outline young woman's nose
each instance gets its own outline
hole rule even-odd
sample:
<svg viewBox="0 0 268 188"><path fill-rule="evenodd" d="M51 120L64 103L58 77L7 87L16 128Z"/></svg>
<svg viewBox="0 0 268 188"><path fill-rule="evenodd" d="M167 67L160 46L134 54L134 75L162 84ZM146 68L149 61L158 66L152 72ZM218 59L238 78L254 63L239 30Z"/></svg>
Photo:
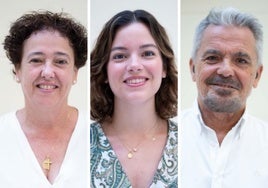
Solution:
<svg viewBox="0 0 268 188"><path fill-rule="evenodd" d="M130 57L127 63L127 71L133 73L138 73L142 71L143 67L143 66L140 59L136 56L132 56L131 59Z"/></svg>

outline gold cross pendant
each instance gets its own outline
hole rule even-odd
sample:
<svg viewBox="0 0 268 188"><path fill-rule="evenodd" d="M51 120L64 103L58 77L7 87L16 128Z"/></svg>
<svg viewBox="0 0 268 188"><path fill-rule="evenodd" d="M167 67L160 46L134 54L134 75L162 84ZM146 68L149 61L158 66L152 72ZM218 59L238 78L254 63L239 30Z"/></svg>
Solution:
<svg viewBox="0 0 268 188"><path fill-rule="evenodd" d="M50 165L51 167L52 162L49 157L46 157L42 164L43 169L48 170L50 170Z"/></svg>

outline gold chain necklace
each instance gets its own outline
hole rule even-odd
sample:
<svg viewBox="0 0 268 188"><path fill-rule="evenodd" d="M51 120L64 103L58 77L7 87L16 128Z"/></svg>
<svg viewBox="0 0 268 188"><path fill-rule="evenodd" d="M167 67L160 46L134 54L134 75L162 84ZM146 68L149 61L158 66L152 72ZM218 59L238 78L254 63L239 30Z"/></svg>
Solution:
<svg viewBox="0 0 268 188"><path fill-rule="evenodd" d="M52 158L47 155L43 161L42 164L42 168L47 171L49 171L51 167L52 163L53 164L51 160L51 159ZM67 118L65 119L69 120L72 113L72 110L70 110L67 115ZM52 147L52 151L54 151L54 147Z"/></svg>
<svg viewBox="0 0 268 188"><path fill-rule="evenodd" d="M134 155L134 152L135 154L138 150L138 148L140 145L144 140L143 138L139 143L138 141L138 144L136 146L132 147L132 148L127 145L127 144L123 142L121 138L115 134L118 139L124 147L128 150L128 154L127 155L128 159L132 159ZM148 131L147 130L145 135L149 135L147 134L152 131L154 128L155 130L158 124L156 123L158 122L156 118L156 120L154 126L152 126ZM157 139L156 138L154 134L156 133L154 133L151 139L153 142Z"/></svg>

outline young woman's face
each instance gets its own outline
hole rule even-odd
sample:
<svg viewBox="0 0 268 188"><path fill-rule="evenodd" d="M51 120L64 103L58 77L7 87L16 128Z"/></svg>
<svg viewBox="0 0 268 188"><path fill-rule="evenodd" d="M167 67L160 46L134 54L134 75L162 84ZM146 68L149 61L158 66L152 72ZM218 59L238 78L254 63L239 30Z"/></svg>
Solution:
<svg viewBox="0 0 268 188"><path fill-rule="evenodd" d="M74 53L67 38L62 37L58 31L43 30L32 34L28 39L24 41L22 57L21 66L15 73L21 84L24 95L26 104L37 105L40 107L56 105L67 104L67 100L70 89L77 77L77 69L74 64Z"/></svg>
<svg viewBox="0 0 268 188"><path fill-rule="evenodd" d="M166 74L163 68L163 64L160 52L156 44L147 27L141 23L133 23L118 30L112 45L109 62L107 66L108 82L115 96L115 101L120 100L129 103L133 103L149 101L154 102L154 97L160 86L163 78Z"/></svg>

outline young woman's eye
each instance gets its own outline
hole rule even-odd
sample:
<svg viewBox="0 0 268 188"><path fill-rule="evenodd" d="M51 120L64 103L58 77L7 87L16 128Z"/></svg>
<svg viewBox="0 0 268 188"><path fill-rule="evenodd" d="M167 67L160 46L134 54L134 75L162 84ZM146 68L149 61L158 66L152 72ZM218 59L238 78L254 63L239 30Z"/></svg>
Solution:
<svg viewBox="0 0 268 188"><path fill-rule="evenodd" d="M126 57L126 56L122 54L117 54L113 56L113 59L118 60L127 58Z"/></svg>
<svg viewBox="0 0 268 188"><path fill-rule="evenodd" d="M112 60L116 62L122 62L126 60L127 59L127 55L123 54L119 53L121 54L116 54L112 55Z"/></svg>
<svg viewBox="0 0 268 188"><path fill-rule="evenodd" d="M155 55L156 54L152 51L146 51L141 55L144 57L150 57Z"/></svg>

